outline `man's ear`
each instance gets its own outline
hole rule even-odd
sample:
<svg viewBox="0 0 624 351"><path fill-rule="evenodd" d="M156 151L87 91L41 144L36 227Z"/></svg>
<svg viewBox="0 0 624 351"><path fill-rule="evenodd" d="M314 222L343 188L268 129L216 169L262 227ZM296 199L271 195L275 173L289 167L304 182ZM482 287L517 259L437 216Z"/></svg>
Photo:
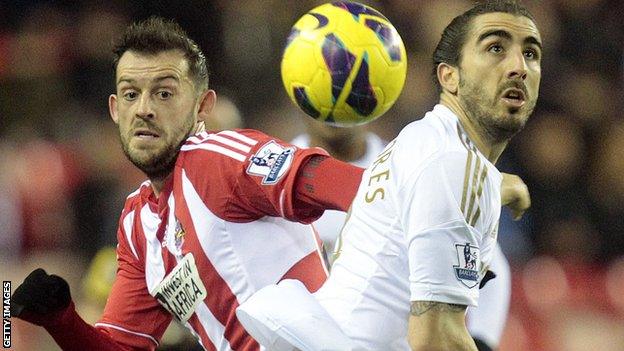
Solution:
<svg viewBox="0 0 624 351"><path fill-rule="evenodd" d="M198 109L198 122L202 122L206 120L215 106L217 97L216 98L216 93L213 89L209 89L202 93L199 99L199 103L197 107Z"/></svg>
<svg viewBox="0 0 624 351"><path fill-rule="evenodd" d="M450 65L446 63L440 63L437 67L437 78L442 88L442 90L454 95L457 93L459 84L459 70L457 67Z"/></svg>
<svg viewBox="0 0 624 351"><path fill-rule="evenodd" d="M117 98L116 94L111 94L109 97L108 106L109 104L109 112L112 119L116 124L119 124L119 119L117 111Z"/></svg>

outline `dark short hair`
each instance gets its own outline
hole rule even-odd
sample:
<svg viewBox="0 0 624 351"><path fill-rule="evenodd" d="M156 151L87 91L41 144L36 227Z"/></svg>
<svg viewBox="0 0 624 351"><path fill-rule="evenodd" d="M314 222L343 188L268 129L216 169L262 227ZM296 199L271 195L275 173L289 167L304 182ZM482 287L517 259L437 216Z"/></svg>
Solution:
<svg viewBox="0 0 624 351"><path fill-rule="evenodd" d="M145 54L149 54L154 55L165 51L174 50L179 50L184 54L189 66L189 74L199 89L207 89L209 77L207 64L205 56L199 47L187 34L178 23L172 20L166 20L160 17L152 16L146 20L133 23L127 28L125 32L113 46L113 66L115 73L120 59L125 52L130 51Z"/></svg>
<svg viewBox="0 0 624 351"><path fill-rule="evenodd" d="M433 54L433 78L435 83L439 90L441 90L440 84L437 78L437 68L440 63L445 63L453 66L458 67L461 60L461 52L464 46L466 39L466 35L469 30L472 19L480 15L488 13L499 12L512 14L518 16L524 16L535 22L535 18L526 7L513 0L490 0L480 2L470 9L452 20L444 30Z"/></svg>

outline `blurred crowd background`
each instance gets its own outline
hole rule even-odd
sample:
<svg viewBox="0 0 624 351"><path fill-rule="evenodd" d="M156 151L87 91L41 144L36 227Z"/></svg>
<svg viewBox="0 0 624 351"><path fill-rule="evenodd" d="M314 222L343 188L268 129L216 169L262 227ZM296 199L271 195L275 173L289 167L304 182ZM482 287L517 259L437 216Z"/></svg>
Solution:
<svg viewBox="0 0 624 351"><path fill-rule="evenodd" d="M41 266L68 279L80 310L92 323L98 318L106 293L106 283L114 276L115 266L95 262L96 278L88 274L88 266L100 248L115 246L117 223L126 195L138 187L144 177L125 159L119 144L116 128L108 114L107 98L114 90L110 45L129 22L155 15L176 19L204 50L210 64L210 86L218 92L219 100L212 128L250 127L289 140L305 130L304 116L287 98L280 81L280 55L287 36L296 19L323 1L248 0L128 1L31 1L0 1L0 256L3 280L12 280L14 290L32 268ZM624 0L553 0L524 2L536 17L544 42L541 93L535 113L526 128L512 142L498 164L500 170L520 175L528 183L534 205L521 221L513 222L509 213L503 210L499 239L513 269L512 308L500 350L624 350L624 111ZM402 95L390 112L365 128L390 141L407 123L422 116L438 100L431 79L431 55L444 26L455 16L470 7L471 1L453 0L419 1L409 0L363 1L384 13L400 32L408 50L408 76ZM42 329L14 320L13 348L29 350L56 349Z"/></svg>

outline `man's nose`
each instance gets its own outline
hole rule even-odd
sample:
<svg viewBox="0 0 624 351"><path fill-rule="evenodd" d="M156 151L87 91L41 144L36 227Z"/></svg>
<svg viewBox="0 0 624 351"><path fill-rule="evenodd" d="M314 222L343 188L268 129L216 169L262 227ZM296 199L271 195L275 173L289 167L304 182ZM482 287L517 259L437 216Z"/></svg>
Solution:
<svg viewBox="0 0 624 351"><path fill-rule="evenodd" d="M520 79L525 80L527 76L527 66L524 54L521 49L513 53L509 58L510 61L509 66L509 70L506 76L510 79Z"/></svg>
<svg viewBox="0 0 624 351"><path fill-rule="evenodd" d="M151 102L150 95L148 94L141 94L141 95L139 99L137 108L135 113L137 118L146 119L151 119L154 117L154 113Z"/></svg>

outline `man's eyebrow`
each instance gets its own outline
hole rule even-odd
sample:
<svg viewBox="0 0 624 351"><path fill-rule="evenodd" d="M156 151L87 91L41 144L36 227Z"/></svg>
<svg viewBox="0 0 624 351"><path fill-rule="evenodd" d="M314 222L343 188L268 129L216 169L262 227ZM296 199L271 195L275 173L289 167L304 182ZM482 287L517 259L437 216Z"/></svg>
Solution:
<svg viewBox="0 0 624 351"><path fill-rule="evenodd" d="M160 82L168 79L172 79L176 81L177 82L181 81L180 80L177 76L173 75L165 75L154 78L155 83L156 82ZM121 76L117 83L118 84L124 82L131 84L135 83L136 81L135 79Z"/></svg>
<svg viewBox="0 0 624 351"><path fill-rule="evenodd" d="M508 32L504 30L500 29L496 29L485 32L479 36L478 41L479 42L480 42L491 36L496 36L507 39L512 39L512 35Z"/></svg>
<svg viewBox="0 0 624 351"><path fill-rule="evenodd" d="M155 81L158 82L164 81L162 80L172 79L176 81L177 82L179 82L179 78L177 76L173 75L165 75L163 76L157 77L153 80Z"/></svg>
<svg viewBox="0 0 624 351"><path fill-rule="evenodd" d="M526 38L525 37L524 43L527 44L533 44L537 46L541 51L542 49L542 45L540 41L535 37L534 36L530 36Z"/></svg>
<svg viewBox="0 0 624 351"><path fill-rule="evenodd" d="M135 80L131 78L120 77L120 78L117 82L117 84L119 84L123 82L126 82L131 84L135 82Z"/></svg>
<svg viewBox="0 0 624 351"><path fill-rule="evenodd" d="M500 29L495 29L486 32L480 35L477 42L480 42L491 36L495 36L510 40L513 36L508 32L504 30ZM533 44L539 47L540 51L542 49L542 45L540 41L536 37L532 36L529 36L524 39L524 44Z"/></svg>

